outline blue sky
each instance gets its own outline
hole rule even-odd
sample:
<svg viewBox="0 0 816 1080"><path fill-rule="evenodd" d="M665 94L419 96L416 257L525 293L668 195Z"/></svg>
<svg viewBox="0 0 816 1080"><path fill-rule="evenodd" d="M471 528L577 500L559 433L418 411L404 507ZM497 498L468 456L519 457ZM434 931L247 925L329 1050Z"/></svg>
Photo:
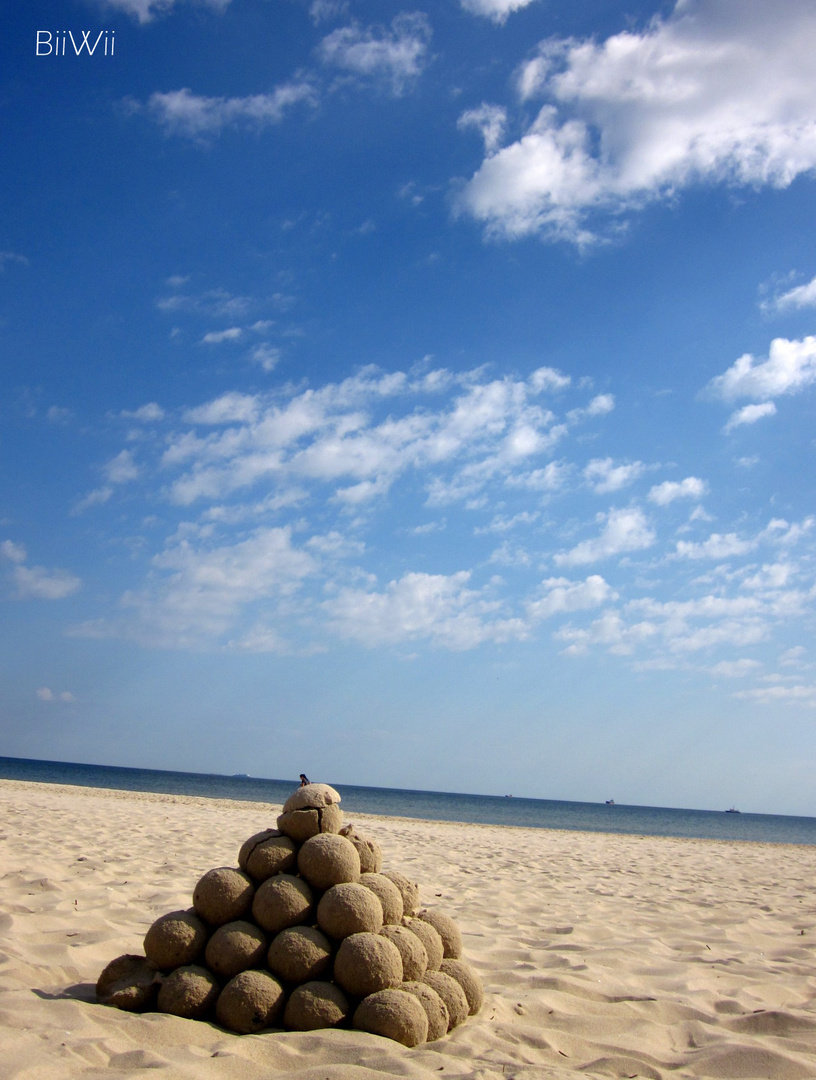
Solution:
<svg viewBox="0 0 816 1080"><path fill-rule="evenodd" d="M710 0L571 4L558 0L442 0L432 5L324 0L38 0L4 15L1 70L0 337L4 387L0 566L4 628L0 754L280 777L556 798L816 814L814 406L816 402L816 72L816 12L806 0Z"/></svg>

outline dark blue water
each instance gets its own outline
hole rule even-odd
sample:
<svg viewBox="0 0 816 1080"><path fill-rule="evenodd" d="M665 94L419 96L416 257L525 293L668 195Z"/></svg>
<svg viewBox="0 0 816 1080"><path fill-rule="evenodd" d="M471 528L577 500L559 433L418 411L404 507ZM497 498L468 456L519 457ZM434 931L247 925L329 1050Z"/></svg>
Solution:
<svg viewBox="0 0 816 1080"><path fill-rule="evenodd" d="M816 818L589 803L378 788L336 784L346 817L361 813L461 822L599 832L816 845ZM0 778L91 787L187 795L282 804L297 785L297 779L282 780L140 769L0 757Z"/></svg>

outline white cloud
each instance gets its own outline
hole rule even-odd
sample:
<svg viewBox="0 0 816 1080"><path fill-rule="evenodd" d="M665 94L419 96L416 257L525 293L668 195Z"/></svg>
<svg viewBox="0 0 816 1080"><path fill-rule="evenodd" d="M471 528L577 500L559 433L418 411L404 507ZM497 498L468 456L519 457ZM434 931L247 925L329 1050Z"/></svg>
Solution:
<svg viewBox="0 0 816 1080"><path fill-rule="evenodd" d="M656 541L656 535L642 511L636 507L628 509L613 509L606 515L600 514L596 520L604 523L603 529L597 537L583 541L569 551L555 554L554 560L557 565L570 566L583 565L603 559L650 547Z"/></svg>
<svg viewBox="0 0 816 1080"><path fill-rule="evenodd" d="M515 11L520 10L528 6L534 0L460 0L462 9L473 15L485 17L500 25L504 23L509 15Z"/></svg>
<svg viewBox="0 0 816 1080"><path fill-rule="evenodd" d="M743 658L735 661L722 661L711 667L710 671L715 677L736 678L743 678L753 673L763 665L760 662L752 659Z"/></svg>
<svg viewBox="0 0 816 1080"><path fill-rule="evenodd" d="M140 23L147 23L156 17L171 11L180 0L99 0L103 5L109 8L119 10L136 17ZM183 0L187 3L191 3L218 11L224 11L228 6L231 0Z"/></svg>
<svg viewBox="0 0 816 1080"><path fill-rule="evenodd" d="M468 587L470 572L462 571L448 576L412 572L392 581L383 592L349 588L342 588L336 596L324 602L323 606L339 636L358 641L370 647L427 639L433 644L455 651L471 649L486 641L501 642L524 639L529 631L522 619L502 617L498 603L487 598L484 591Z"/></svg>
<svg viewBox="0 0 816 1080"><path fill-rule="evenodd" d="M746 405L732 414L723 429L726 434L736 427L748 424L752 424L765 417L775 415L777 411L774 402L764 402L766 403Z"/></svg>
<svg viewBox="0 0 816 1080"><path fill-rule="evenodd" d="M485 152L490 153L498 147L502 139L507 120L506 110L498 106L483 103L480 107L465 111L458 119L457 126L460 130L474 128L479 131L484 141Z"/></svg>
<svg viewBox="0 0 816 1080"><path fill-rule="evenodd" d="M796 684L791 686L781 685L771 685L738 692L735 696L743 700L748 700L767 705L785 704L790 705L803 705L809 707L816 707L816 685L810 684Z"/></svg>
<svg viewBox="0 0 816 1080"><path fill-rule="evenodd" d="M210 97L194 94L189 87L164 93L156 92L149 97L147 108L167 134L197 139L218 135L225 128L239 126L259 127L281 123L292 108L301 103L314 106L317 102L317 95L313 84L306 79L279 85L273 92L238 98Z"/></svg>
<svg viewBox="0 0 816 1080"><path fill-rule="evenodd" d="M260 409L260 403L257 396L243 394L238 392L229 392L206 404L186 411L184 419L189 423L203 425L219 425L236 423L250 423L258 417Z"/></svg>
<svg viewBox="0 0 816 1080"><path fill-rule="evenodd" d="M250 359L261 367L264 372L271 372L276 367L281 357L281 350L266 343L261 343L252 349L250 355Z"/></svg>
<svg viewBox="0 0 816 1080"><path fill-rule="evenodd" d="M65 703L71 703L76 700L74 695L68 691L63 691L56 695L49 687L41 687L36 690L36 695L41 701L52 702L59 701Z"/></svg>
<svg viewBox="0 0 816 1080"><path fill-rule="evenodd" d="M646 466L640 461L618 465L612 459L608 457L603 459L592 459L583 470L584 477L596 493L601 494L618 490L634 482L645 470Z"/></svg>
<svg viewBox="0 0 816 1080"><path fill-rule="evenodd" d="M139 475L139 469L134 461L132 452L128 450L123 450L103 466L103 471L109 484L122 484L136 479Z"/></svg>
<svg viewBox="0 0 816 1080"><path fill-rule="evenodd" d="M390 29L380 26L361 27L357 23L335 30L322 40L317 53L324 63L335 66L359 76L381 79L387 82L395 95L401 95L409 83L421 73L425 65L431 34L430 22L422 12L399 13L392 21Z"/></svg>
<svg viewBox="0 0 816 1080"><path fill-rule="evenodd" d="M17 589L17 595L22 599L34 599L57 600L64 599L79 590L82 584L81 579L66 571L59 569L50 570L40 566L27 566L27 553L23 545L7 540L0 543L0 555L13 564L11 575Z"/></svg>
<svg viewBox="0 0 816 1080"><path fill-rule="evenodd" d="M738 0L680 0L668 18L654 17L642 32L624 31L602 41L548 38L519 74L519 87L526 102L538 96L547 102L517 141L489 155L460 194L458 208L484 223L490 235L512 238L535 233L580 244L597 238L591 214L615 221L620 215L697 183L784 187L816 166L816 82L811 61L816 44L816 14L809 0L789 0L783 5L758 0L748 6Z"/></svg>
<svg viewBox="0 0 816 1080"><path fill-rule="evenodd" d="M202 339L202 344L220 344L226 341L234 341L238 339L242 336L243 331L241 327L232 327L219 331L211 331L205 334Z"/></svg>
<svg viewBox="0 0 816 1080"><path fill-rule="evenodd" d="M757 545L756 539L743 539L734 533L724 534L714 533L706 540L701 542L681 541L676 542L676 555L681 558L696 559L712 559L719 560L745 554L755 549Z"/></svg>
<svg viewBox="0 0 816 1080"><path fill-rule="evenodd" d="M616 600L618 595L600 575L591 575L582 582L574 582L562 577L545 579L542 583L543 596L527 603L527 615L534 620L546 618L559 614L592 608Z"/></svg>
<svg viewBox="0 0 816 1080"><path fill-rule="evenodd" d="M781 311L793 310L816 306L816 276L808 283L794 287L780 295L763 307Z"/></svg>
<svg viewBox="0 0 816 1080"><path fill-rule="evenodd" d="M165 414L163 409L155 402L150 402L132 411L124 410L121 412L121 416L128 419L134 419L141 422L147 423L158 422L164 419Z"/></svg>
<svg viewBox="0 0 816 1080"><path fill-rule="evenodd" d="M728 402L747 397L763 401L783 395L797 393L816 381L816 337L809 336L800 341L777 338L771 342L768 358L757 362L752 354L744 354L723 374L712 379L705 389L705 395Z"/></svg>
<svg viewBox="0 0 816 1080"><path fill-rule="evenodd" d="M671 481L666 481L651 488L648 494L648 499L657 505L664 506L669 504L680 498L690 498L699 499L708 492L708 486L705 481L693 476L689 476L679 482Z"/></svg>
<svg viewBox="0 0 816 1080"><path fill-rule="evenodd" d="M238 542L208 546L206 534L198 546L183 537L153 558L153 581L147 590L126 592L121 602L125 617L110 628L108 633L136 638L146 644L187 647L210 643L231 631L243 610L260 604L266 607L298 590L303 579L317 571L317 562L312 554L293 545L291 527L262 527Z"/></svg>

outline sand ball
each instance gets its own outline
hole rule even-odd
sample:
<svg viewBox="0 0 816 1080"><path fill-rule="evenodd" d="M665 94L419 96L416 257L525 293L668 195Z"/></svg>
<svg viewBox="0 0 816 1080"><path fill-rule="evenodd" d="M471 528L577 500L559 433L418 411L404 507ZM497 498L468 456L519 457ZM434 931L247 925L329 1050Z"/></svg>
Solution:
<svg viewBox="0 0 816 1080"><path fill-rule="evenodd" d="M342 825L342 812L339 806L340 796L336 790L325 784L309 784L299 788L287 799L277 823L280 830L297 842L302 842L311 837L323 833L338 833Z"/></svg>
<svg viewBox="0 0 816 1080"><path fill-rule="evenodd" d="M322 833L305 841L300 849L297 859L299 873L314 887L320 889L328 889L339 883L359 881L360 875L360 858L354 845L347 839L336 834Z"/></svg>
<svg viewBox="0 0 816 1080"><path fill-rule="evenodd" d="M267 972L259 970L247 970L238 974L225 985L218 999L216 1007L216 1018L223 1027L240 1034L255 1033L273 1025L282 1010L285 996L283 988L278 980Z"/></svg>
<svg viewBox="0 0 816 1080"><path fill-rule="evenodd" d="M155 965L165 971L169 971L183 965L190 965L200 956L206 944L208 933L206 926L193 909L170 912L157 919L148 930L144 940L144 949L147 956Z"/></svg>
<svg viewBox="0 0 816 1080"><path fill-rule="evenodd" d="M104 968L98 979L96 986L97 999L102 1004L113 1006L128 1011L141 1011L152 1007L157 997L159 987L158 968L147 957L131 954L124 954L113 960Z"/></svg>
<svg viewBox="0 0 816 1080"><path fill-rule="evenodd" d="M424 946L419 938L408 929L402 926L388 925L383 927L379 933L395 944L401 955L404 980L420 980L426 971L428 966L428 957Z"/></svg>
<svg viewBox="0 0 816 1080"><path fill-rule="evenodd" d="M192 965L178 967L164 979L159 990L157 1005L159 1011L190 1019L199 1019L214 1007L219 994L220 988L216 978L204 967Z"/></svg>
<svg viewBox="0 0 816 1080"><path fill-rule="evenodd" d="M243 843L239 851L238 862L240 869L246 871L248 858L254 848L259 844L267 840L275 837L281 835L278 829L268 828L254 834Z"/></svg>
<svg viewBox="0 0 816 1080"><path fill-rule="evenodd" d="M299 787L292 793L283 805L283 813L310 808L322 809L341 803L341 796L336 790L327 784L317 783L311 783Z"/></svg>
<svg viewBox="0 0 816 1080"><path fill-rule="evenodd" d="M462 938L458 927L450 916L436 909L422 909L417 917L433 926L438 932L443 941L444 958L460 958L462 951Z"/></svg>
<svg viewBox="0 0 816 1080"><path fill-rule="evenodd" d="M277 830L267 830L248 839L239 852L239 864L255 881L261 882L278 873L284 872L295 866L297 857L297 846L290 838L282 834Z"/></svg>
<svg viewBox="0 0 816 1080"><path fill-rule="evenodd" d="M205 954L206 963L213 973L222 978L229 979L248 969L262 966L265 962L268 945L267 936L254 924L244 920L237 920L219 927L213 934L206 947Z"/></svg>
<svg viewBox="0 0 816 1080"><path fill-rule="evenodd" d="M250 878L245 872L232 868L222 867L211 870L200 879L195 887L193 895L193 905L197 914L212 926L219 926L242 917L250 908L254 893L254 887Z"/></svg>
<svg viewBox="0 0 816 1080"><path fill-rule="evenodd" d="M371 890L380 900L383 911L383 924L399 924L403 916L403 907L402 896L399 890L390 879L381 874L372 872L363 872L360 878L360 884Z"/></svg>
<svg viewBox="0 0 816 1080"><path fill-rule="evenodd" d="M428 1030L427 1041L429 1042L437 1040L447 1034L450 1021L448 1009L440 995L428 984L418 981L404 981L400 989L411 994L418 999L424 1010L428 1021Z"/></svg>
<svg viewBox="0 0 816 1080"><path fill-rule="evenodd" d="M392 942L378 934L363 932L346 937L342 942L335 958L334 969L334 980L349 994L362 998L383 989L397 987L402 983L402 963L399 951Z"/></svg>
<svg viewBox="0 0 816 1080"><path fill-rule="evenodd" d="M460 959L448 958L442 960L440 971L454 978L462 988L468 1001L469 1015L475 1015L480 1010L484 999L484 993L481 979L477 973L471 966Z"/></svg>
<svg viewBox="0 0 816 1080"><path fill-rule="evenodd" d="M338 833L342 823L342 812L339 806L334 805L321 809L307 809L297 810L281 814L277 819L278 829L299 844L313 836L323 833Z"/></svg>
<svg viewBox="0 0 816 1080"><path fill-rule="evenodd" d="M341 940L353 934L364 932L377 933L383 925L383 915L382 906L376 894L359 883L346 882L335 885L326 891L318 904L317 913L317 922L322 930L336 940Z"/></svg>
<svg viewBox="0 0 816 1080"><path fill-rule="evenodd" d="M428 958L428 971L439 970L444 954L444 949L441 937L436 929L429 923L419 919L407 919L403 918L402 924L419 938L425 947Z"/></svg>
<svg viewBox="0 0 816 1080"><path fill-rule="evenodd" d="M381 871L383 861L381 848L378 842L371 838L360 835L350 823L339 830L340 834L348 838L354 845L360 857L362 873L377 873Z"/></svg>
<svg viewBox="0 0 816 1080"><path fill-rule="evenodd" d="M394 883L402 895L404 916L414 916L418 911L420 906L419 891L419 887L402 874L395 871L383 871L383 875Z"/></svg>
<svg viewBox="0 0 816 1080"><path fill-rule="evenodd" d="M311 889L305 881L298 877L286 874L278 874L262 883L256 891L252 907L252 914L256 922L264 929L274 934L286 928L306 923L311 916L313 900Z"/></svg>
<svg viewBox="0 0 816 1080"><path fill-rule="evenodd" d="M300 983L317 979L331 964L332 948L328 939L318 930L311 927L299 926L281 931L273 940L268 950L267 961L270 970L282 980L292 983Z"/></svg>
<svg viewBox="0 0 816 1080"><path fill-rule="evenodd" d="M427 972L420 981L424 982L437 992L446 1005L449 1015L449 1030L465 1022L469 1014L468 1002L464 991L457 981L451 976L439 971Z"/></svg>
<svg viewBox="0 0 816 1080"><path fill-rule="evenodd" d="M351 1011L348 999L339 987L329 982L311 981L296 987L287 1001L284 1014L284 1026L290 1030L307 1031L337 1026L345 1021Z"/></svg>
<svg viewBox="0 0 816 1080"><path fill-rule="evenodd" d="M368 996L361 1002L355 1011L352 1023L355 1029L389 1038L409 1047L414 1047L426 1041L428 1034L428 1020L424 1009L416 997L399 989L384 989Z"/></svg>

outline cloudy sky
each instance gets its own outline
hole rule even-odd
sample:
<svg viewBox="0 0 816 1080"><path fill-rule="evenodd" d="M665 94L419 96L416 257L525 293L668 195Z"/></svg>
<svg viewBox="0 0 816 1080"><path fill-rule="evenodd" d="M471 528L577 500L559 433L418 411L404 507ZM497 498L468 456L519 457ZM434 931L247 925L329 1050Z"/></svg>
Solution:
<svg viewBox="0 0 816 1080"><path fill-rule="evenodd" d="M816 815L816 515L813 418L816 413L816 10L811 0L438 0L433 5L365 0L33 0L4 14L0 46L3 194L0 203L0 348L4 379L0 578L4 630L0 754L177 769L419 788Z"/></svg>

